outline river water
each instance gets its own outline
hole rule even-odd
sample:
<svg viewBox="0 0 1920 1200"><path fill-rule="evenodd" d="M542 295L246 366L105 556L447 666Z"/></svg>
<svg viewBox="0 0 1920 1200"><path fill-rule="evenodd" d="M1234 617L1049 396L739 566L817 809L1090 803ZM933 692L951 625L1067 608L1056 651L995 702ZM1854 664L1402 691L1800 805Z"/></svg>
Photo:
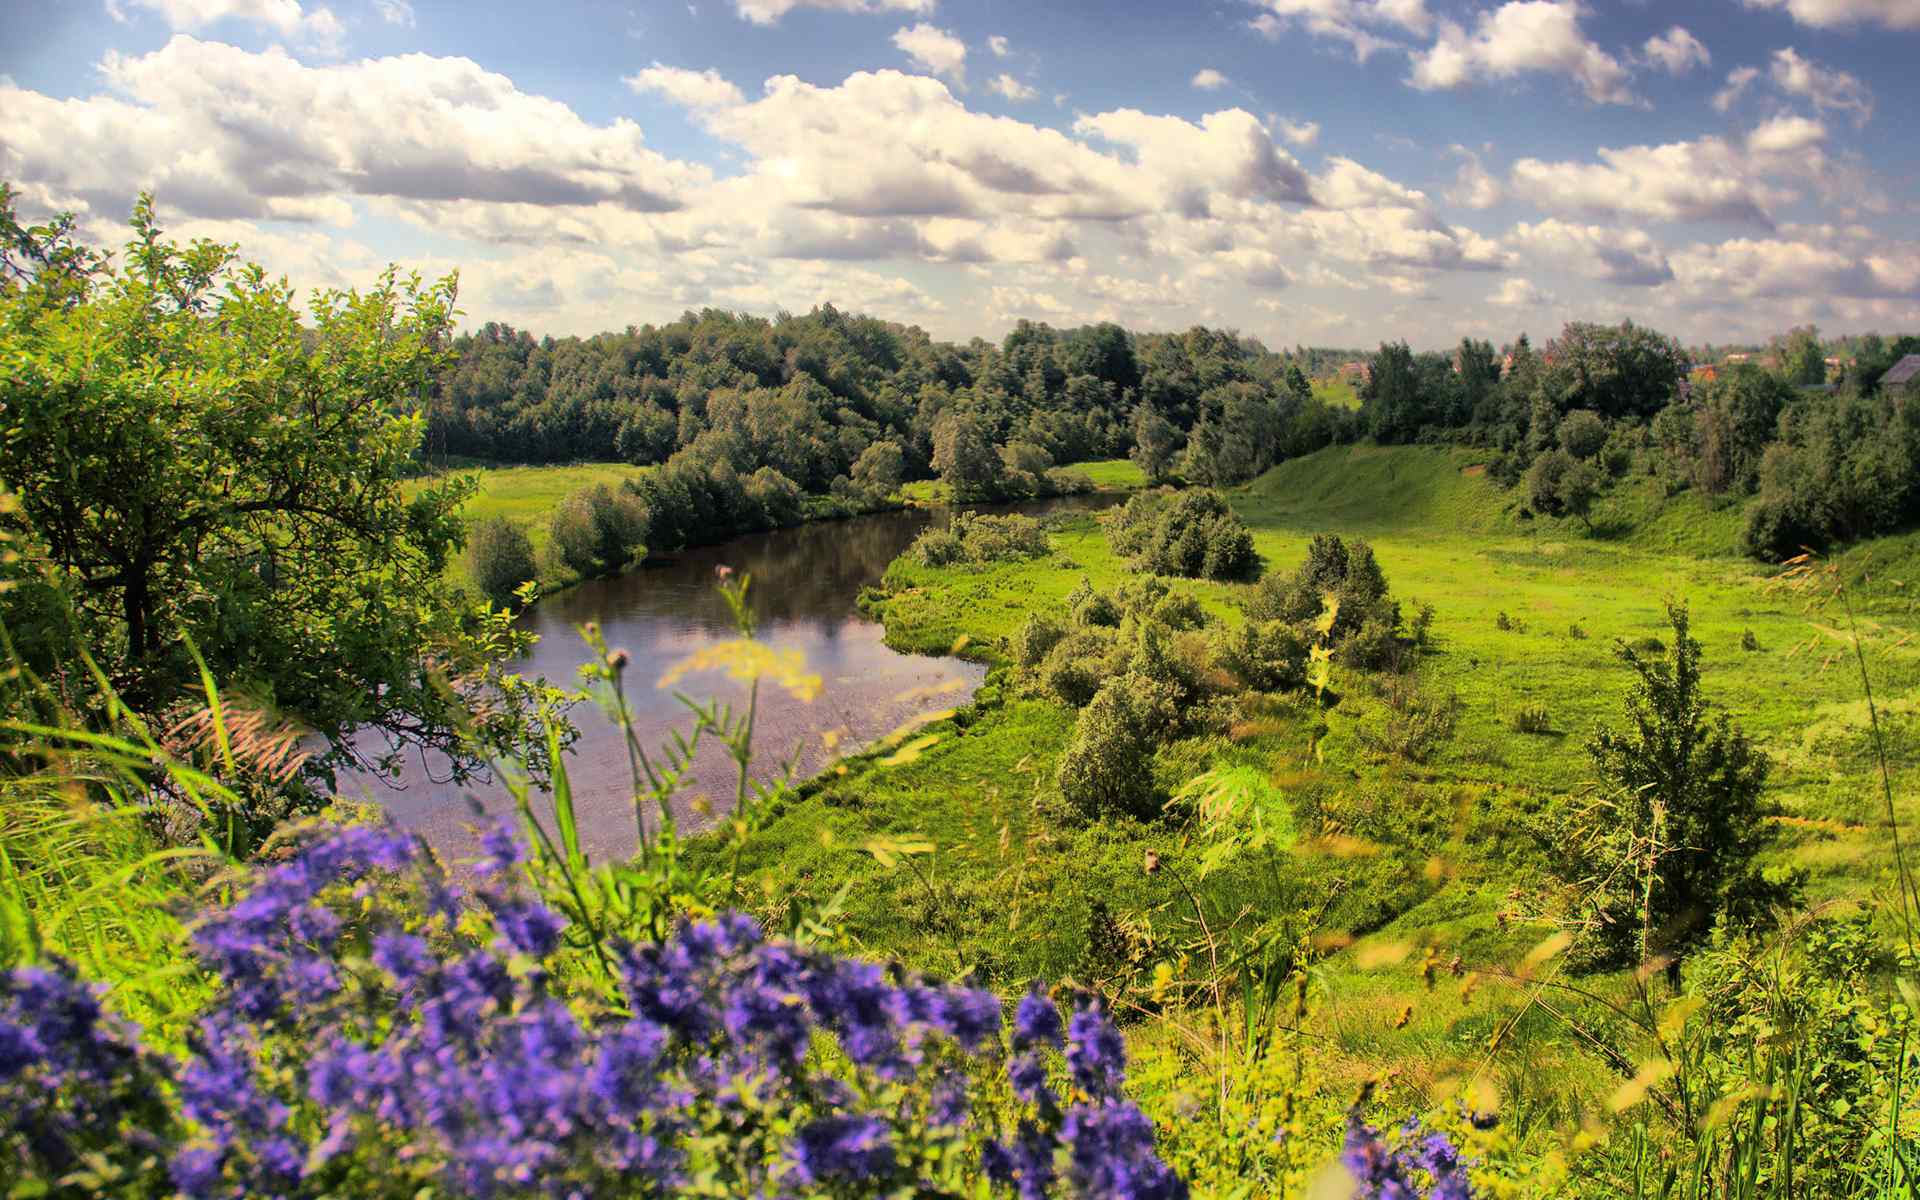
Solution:
<svg viewBox="0 0 1920 1200"><path fill-rule="evenodd" d="M884 645L882 626L857 611L856 598L923 529L949 518L943 510L909 510L804 525L694 549L614 578L590 581L542 599L520 619L540 640L516 670L571 688L591 655L577 629L597 621L608 646L628 651L627 695L641 743L653 749L692 725L691 716L671 692L654 685L671 667L701 649L739 636L716 585L718 567L749 576L757 638L778 650L797 650L824 685L815 700L802 703L767 680L761 687L755 742L758 777L769 777L778 761L794 757L798 778L816 773L840 756L919 717L963 704L985 676L981 665L953 658L902 654ZM398 781L342 775L340 793L381 802L402 825L418 830L451 861L474 854L476 825L510 804L504 788L487 780L455 786L441 781L446 773L414 755ZM582 843L597 862L633 854L637 839L628 759L619 729L590 702L576 705L570 716L581 733L567 760ZM735 770L719 744L703 747L677 808L682 832L711 820L726 803L694 803L696 797L731 800ZM745 688L716 672L688 675L675 686L692 696L745 702ZM1021 508L1029 514L1105 505L1111 498L1094 495Z"/></svg>

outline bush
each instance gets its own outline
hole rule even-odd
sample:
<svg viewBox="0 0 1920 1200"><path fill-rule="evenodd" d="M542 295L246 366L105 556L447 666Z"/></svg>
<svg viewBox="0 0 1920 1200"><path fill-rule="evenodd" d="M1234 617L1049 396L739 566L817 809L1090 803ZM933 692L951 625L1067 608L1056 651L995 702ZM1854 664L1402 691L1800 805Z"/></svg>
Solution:
<svg viewBox="0 0 1920 1200"><path fill-rule="evenodd" d="M1566 413L1558 425L1557 436L1561 449L1576 460L1588 460L1598 455L1607 442L1608 432L1605 422L1590 410L1578 409Z"/></svg>
<svg viewBox="0 0 1920 1200"><path fill-rule="evenodd" d="M643 554L649 530L649 509L641 497L623 487L619 492L601 484L577 490L562 500L549 519L549 554L557 564L580 576L586 577L618 571Z"/></svg>
<svg viewBox="0 0 1920 1200"><path fill-rule="evenodd" d="M1580 625L1577 622L1570 624L1568 631L1569 638L1573 640L1586 640L1589 636L1588 632Z"/></svg>
<svg viewBox="0 0 1920 1200"><path fill-rule="evenodd" d="M1076 625L1086 627L1116 628L1121 624L1122 610L1111 596L1093 590L1089 581L1083 579L1081 585L1068 597L1067 604L1071 618Z"/></svg>
<svg viewBox="0 0 1920 1200"><path fill-rule="evenodd" d="M907 551L924 565L939 567L958 563L979 564L1044 556L1051 551L1047 533L1036 519L1016 514L999 515L962 512L955 515L946 528L925 530Z"/></svg>
<svg viewBox="0 0 1920 1200"><path fill-rule="evenodd" d="M1114 675L1121 664L1121 655L1112 634L1097 629L1080 629L1059 639L1042 660L1039 672L1039 682L1044 691L1071 707L1081 707L1089 702L1104 680Z"/></svg>
<svg viewBox="0 0 1920 1200"><path fill-rule="evenodd" d="M1151 689L1150 682L1130 676L1114 676L1101 685L1077 720L1074 733L1060 760L1056 780L1066 801L1088 819L1118 814L1150 819L1158 808L1152 769L1153 744L1138 710L1134 694Z"/></svg>
<svg viewBox="0 0 1920 1200"><path fill-rule="evenodd" d="M1096 490L1095 482L1084 471L1067 467L1052 467L1042 473L1042 494L1062 496L1090 494Z"/></svg>
<svg viewBox="0 0 1920 1200"><path fill-rule="evenodd" d="M1749 652L1758 652L1761 648L1757 635L1750 629L1743 631L1741 642L1742 649Z"/></svg>
<svg viewBox="0 0 1920 1200"><path fill-rule="evenodd" d="M1548 710L1542 705L1530 704L1515 710L1509 720L1509 725L1515 732L1525 734L1548 734L1553 732L1551 716Z"/></svg>
<svg viewBox="0 0 1920 1200"><path fill-rule="evenodd" d="M1213 662L1243 685L1257 691L1277 691L1304 687L1308 654L1307 642L1291 627L1282 621L1247 621L1236 630L1217 635L1214 645Z"/></svg>
<svg viewBox="0 0 1920 1200"><path fill-rule="evenodd" d="M531 542L519 525L503 517L493 517L479 522L471 532L469 546L469 573L477 588L494 604L504 607L513 604L515 593L522 585L538 579L538 569Z"/></svg>
<svg viewBox="0 0 1920 1200"><path fill-rule="evenodd" d="M1133 558L1135 567L1165 575L1224 580L1242 578L1251 573L1257 564L1250 531L1216 491L1189 491L1172 498L1141 493L1106 518L1109 541L1116 553Z"/></svg>
<svg viewBox="0 0 1920 1200"><path fill-rule="evenodd" d="M1535 513L1559 517L1569 516L1578 518L1591 531L1591 509L1599 495L1602 482L1598 470L1590 463L1576 459L1564 451L1554 450L1544 452L1536 458L1527 475L1527 502Z"/></svg>
<svg viewBox="0 0 1920 1200"><path fill-rule="evenodd" d="M1391 637L1399 625L1399 607L1389 596L1387 583L1370 546L1364 541L1345 542L1336 535L1316 535L1310 542L1307 558L1290 577L1270 573L1262 578L1243 607L1250 621L1282 621L1302 627L1320 620L1330 604L1335 606L1333 622L1323 636L1329 645L1339 646L1371 623Z"/></svg>
<svg viewBox="0 0 1920 1200"><path fill-rule="evenodd" d="M1015 662L1022 667L1034 667L1040 663L1065 635L1066 631L1060 623L1045 615L1035 613L1014 633L1010 649Z"/></svg>

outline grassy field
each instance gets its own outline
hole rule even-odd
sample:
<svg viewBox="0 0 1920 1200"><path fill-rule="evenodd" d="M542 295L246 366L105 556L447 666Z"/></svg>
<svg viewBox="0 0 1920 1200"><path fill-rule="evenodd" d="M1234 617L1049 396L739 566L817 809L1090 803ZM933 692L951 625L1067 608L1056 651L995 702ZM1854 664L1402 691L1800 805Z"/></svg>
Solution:
<svg viewBox="0 0 1920 1200"><path fill-rule="evenodd" d="M1341 375L1327 378L1311 380L1312 395L1324 402L1347 409L1358 410L1361 405L1360 398L1351 380Z"/></svg>
<svg viewBox="0 0 1920 1200"><path fill-rule="evenodd" d="M503 467L479 467L451 472L478 476L481 488L465 505L464 515L470 525L492 517L504 517L520 525L527 533L537 552L547 541L547 516L566 495L580 488L603 483L611 488L643 474L646 468L614 463L588 463L571 465Z"/></svg>
<svg viewBox="0 0 1920 1200"><path fill-rule="evenodd" d="M761 905L847 888L847 928L864 950L946 973L978 967L1003 986L1039 975L1135 986L1159 965L1216 952L1224 929L1318 937L1334 950L1315 967L1311 1030L1328 1048L1331 1088L1383 1076L1410 1104L1431 1102L1440 1080L1474 1077L1505 1092L1518 1136L1554 1137L1620 1081L1511 977L1516 962L1548 932L1547 845L1536 819L1576 797L1590 779L1583 742L1596 723L1618 721L1629 676L1615 655L1616 640L1667 639L1666 601L1686 601L1705 651L1707 692L1756 737L1775 763L1772 794L1787 815L1778 858L1809 870L1808 901L1846 899L1884 885L1892 861L1847 617L1839 603L1773 583L1770 569L1734 555L1740 516L1629 478L1601 507L1593 534L1577 522L1524 519L1467 454L1424 448L1341 447L1287 464L1231 494L1270 570L1290 571L1319 531L1369 538L1403 611L1433 605L1435 643L1410 686L1461 701L1454 734L1418 763L1388 752L1395 699L1366 677L1337 676L1331 706L1278 698L1243 714L1226 736L1196 737L1162 748L1155 770L1170 791L1206 771L1249 780L1271 810L1266 827L1341 835L1210 855L1221 834L1182 810L1157 823L1068 819L1051 778L1074 715L1053 701L1020 696L1004 670L954 719L915 733L936 739L904 755L884 748L814 785L752 853ZM1006 639L1032 612L1057 612L1082 579L1108 589L1130 575L1091 517L1058 528L1050 556L1027 562L933 569L897 560L874 607L896 647L1003 661ZM1868 669L1897 744L1895 793L1911 798L1920 766L1910 747L1920 703L1920 652L1907 584L1920 542L1909 536L1860 548L1842 560ZM1183 582L1220 621L1234 622L1243 585ZM1416 967L1425 956L1462 963L1463 978L1430 987ZM1550 732L1516 733L1512 714L1525 705L1546 710ZM919 846L912 856L871 852L874 842ZM1149 1046L1166 1033L1150 1022L1134 1035ZM1499 1055L1487 1043L1510 1022Z"/></svg>
<svg viewBox="0 0 1920 1200"><path fill-rule="evenodd" d="M1089 477L1099 491L1126 491L1146 486L1145 475L1127 458L1070 464L1068 469L1082 473ZM952 503L952 490L946 483L936 479L914 481L904 485L899 492L900 498L913 505L946 505Z"/></svg>

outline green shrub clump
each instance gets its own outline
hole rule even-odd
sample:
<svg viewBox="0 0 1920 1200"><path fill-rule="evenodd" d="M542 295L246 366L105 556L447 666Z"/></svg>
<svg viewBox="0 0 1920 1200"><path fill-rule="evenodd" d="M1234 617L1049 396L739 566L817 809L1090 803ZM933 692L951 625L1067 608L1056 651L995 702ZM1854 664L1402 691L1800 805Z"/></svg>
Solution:
<svg viewBox="0 0 1920 1200"><path fill-rule="evenodd" d="M1246 578L1258 567L1250 532L1217 491L1189 491L1172 498L1152 493L1139 493L1105 519L1109 541L1115 552L1130 557L1137 568L1164 575L1221 580Z"/></svg>
<svg viewBox="0 0 1920 1200"><path fill-rule="evenodd" d="M961 512L943 529L930 529L920 535L909 549L909 555L924 565L938 567L959 564L978 564L1043 556L1049 552L1050 544L1044 528L1036 519L1016 514L998 515Z"/></svg>
<svg viewBox="0 0 1920 1200"><path fill-rule="evenodd" d="M1136 696L1145 680L1129 675L1110 677L1098 689L1079 718L1072 738L1062 755L1056 777L1063 796L1075 810L1090 818L1119 814L1151 818L1157 806L1152 767L1154 744Z"/></svg>
<svg viewBox="0 0 1920 1200"><path fill-rule="evenodd" d="M480 522L473 529L469 543L469 573L475 585L492 603L504 607L513 603L516 591L524 584L538 579L538 568L532 545L525 531L517 524L503 517L494 517Z"/></svg>
<svg viewBox="0 0 1920 1200"><path fill-rule="evenodd" d="M1294 628L1283 622L1249 620L1235 630L1218 635L1213 646L1213 663L1249 689L1268 692L1298 688L1305 685L1308 650L1306 641Z"/></svg>
<svg viewBox="0 0 1920 1200"><path fill-rule="evenodd" d="M1243 607L1250 621L1287 623L1327 645L1343 663L1362 669L1380 669L1396 664L1404 647L1400 634L1400 612L1370 546L1364 541L1345 542L1336 535L1316 535L1310 544L1307 559L1290 575L1264 575Z"/></svg>
<svg viewBox="0 0 1920 1200"><path fill-rule="evenodd" d="M635 492L599 484L571 492L556 508L550 516L548 553L555 565L583 578L613 572L645 556L650 516L646 504Z"/></svg>

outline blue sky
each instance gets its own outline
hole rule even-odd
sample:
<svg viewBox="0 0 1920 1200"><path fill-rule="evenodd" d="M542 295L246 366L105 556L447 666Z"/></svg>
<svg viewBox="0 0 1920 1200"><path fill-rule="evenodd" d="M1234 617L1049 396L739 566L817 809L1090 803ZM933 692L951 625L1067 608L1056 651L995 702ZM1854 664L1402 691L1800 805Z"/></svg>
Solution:
<svg viewBox="0 0 1920 1200"><path fill-rule="evenodd" d="M1225 324L1280 345L1547 335L1565 320L1636 318L1694 341L1748 340L1811 321L1829 333L1920 328L1920 156L1906 116L1920 111L1920 0L1221 0L1193 5L922 0L697 0L654 4L563 0L537 5L390 0L9 0L15 37L0 49L0 170L34 211L73 209L98 239L115 242L134 193L151 188L172 231L230 241L302 287L366 284L390 260L434 274L459 267L468 318L577 334L667 318L708 305L768 313L828 302L922 325L941 337L996 336L1022 316L1062 324L1112 318L1141 329Z"/></svg>

